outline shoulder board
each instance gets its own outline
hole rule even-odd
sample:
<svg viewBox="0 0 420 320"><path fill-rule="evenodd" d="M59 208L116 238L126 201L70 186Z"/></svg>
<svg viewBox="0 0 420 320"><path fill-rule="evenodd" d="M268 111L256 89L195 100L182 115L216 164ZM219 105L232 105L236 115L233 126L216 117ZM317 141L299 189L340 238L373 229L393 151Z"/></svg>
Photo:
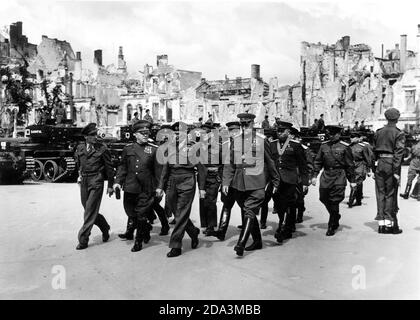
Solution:
<svg viewBox="0 0 420 320"><path fill-rule="evenodd" d="M340 143L346 146L349 146L349 144L345 142L340 140Z"/></svg>
<svg viewBox="0 0 420 320"><path fill-rule="evenodd" d="M130 143L126 145L126 147L131 146L133 146L133 143Z"/></svg>
<svg viewBox="0 0 420 320"><path fill-rule="evenodd" d="M302 144L298 141L293 139L290 139L290 141L298 144Z"/></svg>
<svg viewBox="0 0 420 320"><path fill-rule="evenodd" d="M279 140L277 139L273 140L270 142L277 142Z"/></svg>
<svg viewBox="0 0 420 320"><path fill-rule="evenodd" d="M147 144L150 146L157 148L158 148L160 147L152 143L148 142Z"/></svg>
<svg viewBox="0 0 420 320"><path fill-rule="evenodd" d="M267 137L265 135L258 132L257 131L256 135L264 139Z"/></svg>
<svg viewBox="0 0 420 320"><path fill-rule="evenodd" d="M308 146L302 144L301 146L302 146L304 150L307 150L308 148Z"/></svg>
<svg viewBox="0 0 420 320"><path fill-rule="evenodd" d="M367 146L363 143L358 143L359 145L365 147L363 146Z"/></svg>
<svg viewBox="0 0 420 320"><path fill-rule="evenodd" d="M326 144L330 141L328 140L323 142L322 143L322 144Z"/></svg>

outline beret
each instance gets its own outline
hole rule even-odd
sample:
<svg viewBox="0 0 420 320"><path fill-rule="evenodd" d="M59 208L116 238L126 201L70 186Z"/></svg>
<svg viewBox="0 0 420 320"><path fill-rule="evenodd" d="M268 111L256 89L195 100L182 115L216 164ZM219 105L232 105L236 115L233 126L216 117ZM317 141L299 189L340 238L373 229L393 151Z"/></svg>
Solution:
<svg viewBox="0 0 420 320"><path fill-rule="evenodd" d="M81 134L87 136L96 135L98 130L96 126L96 123L90 123L84 127L81 132Z"/></svg>
<svg viewBox="0 0 420 320"><path fill-rule="evenodd" d="M150 130L150 129L152 125L149 121L145 120L139 120L133 124L132 127L132 132L134 133L141 130Z"/></svg>
<svg viewBox="0 0 420 320"><path fill-rule="evenodd" d="M241 120L239 121L250 121L254 119L255 119L256 116L254 114L250 113L241 113L236 116Z"/></svg>
<svg viewBox="0 0 420 320"><path fill-rule="evenodd" d="M384 115L387 120L396 120L400 117L400 113L398 109L392 107L386 110Z"/></svg>
<svg viewBox="0 0 420 320"><path fill-rule="evenodd" d="M343 129L343 127L336 125L327 125L326 127L325 125L325 128L330 134L334 134L341 133Z"/></svg>

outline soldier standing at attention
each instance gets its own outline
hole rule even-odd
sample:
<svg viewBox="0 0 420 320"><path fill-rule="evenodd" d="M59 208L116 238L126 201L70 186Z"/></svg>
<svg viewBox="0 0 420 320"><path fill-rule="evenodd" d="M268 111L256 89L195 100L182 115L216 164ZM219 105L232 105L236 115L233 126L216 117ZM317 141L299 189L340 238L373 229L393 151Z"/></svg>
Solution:
<svg viewBox="0 0 420 320"><path fill-rule="evenodd" d="M159 165L156 158L156 154L157 146L148 142L148 138L150 133L151 123L145 120L138 120L132 127L136 142L125 146L122 153L120 166L118 168L114 190L123 188L124 192L123 204L128 217L127 230L125 234L118 235L123 239L132 239L134 231L137 228L135 242L131 251L136 252L141 250L143 241L146 245L150 240L150 232L152 227L147 221L147 214L152 210L155 200L155 193L157 185L159 170Z"/></svg>
<svg viewBox="0 0 420 320"><path fill-rule="evenodd" d="M224 165L223 174L222 189L224 194L228 195L229 189L234 189L234 196L244 214L244 221L240 236L237 244L234 248L238 256L243 256L244 250L250 251L262 248L262 240L258 221L256 217L264 200L265 194L265 188L267 184L267 177L273 181L273 192L276 192L279 182L279 176L270 152L270 147L263 134L253 131L253 122L255 118L255 114L242 113L237 115L240 120L243 131L241 135L234 138L232 149L232 155L230 163ZM245 248L246 243L251 233L254 241L251 245Z"/></svg>
<svg viewBox="0 0 420 320"><path fill-rule="evenodd" d="M181 122L177 122L172 125L172 129L179 135L173 142L169 142L168 156L164 157L164 149L162 144L159 154L159 163L161 163L166 159L166 163L163 163L163 169L156 192L158 196L163 196L163 190L166 190L166 196L171 209L174 213L176 221L170 240L169 247L172 249L168 252L167 257L175 257L181 255L182 251L182 241L185 231L192 238L191 245L192 249L197 248L199 241L198 236L200 232L199 228L195 227L190 219L191 207L193 202L196 189L196 178L195 171L197 168L198 174L198 184L201 199L205 197L205 183L206 169L200 162L196 163L190 162L194 157L190 142L187 138L187 124Z"/></svg>
<svg viewBox="0 0 420 320"><path fill-rule="evenodd" d="M405 145L405 135L396 125L400 116L400 112L395 108L390 108L385 111L385 117L389 123L382 128L377 130L374 136L373 149L375 158L377 165L374 170L375 178L377 205L377 215L375 219L379 223L378 233L394 234L398 234L402 232L398 225L397 214L398 209L397 194Z"/></svg>
<svg viewBox="0 0 420 320"><path fill-rule="evenodd" d="M76 150L75 157L77 166L79 170L79 174L78 183L80 183L81 201L84 208L84 222L82 227L79 232L78 237L79 243L76 249L79 250L86 249L88 246L89 237L94 224L98 226L102 233L103 242L108 241L110 227L105 218L99 212L104 186L104 180L108 180L107 194L112 195L113 191L112 187L114 180L114 171L111 160L111 155L106 145L98 141L97 136L98 131L95 123L90 123L82 129L82 134L85 136L86 142L79 145Z"/></svg>
<svg viewBox="0 0 420 320"><path fill-rule="evenodd" d="M339 213L339 204L345 199L346 176L352 188L356 186L355 180L353 156L350 148L348 144L340 140L342 129L343 128L339 126L330 125L325 127L330 135L330 141L323 142L314 161L314 175L312 179L312 183L315 187L318 174L323 170L320 180L319 195L320 193L320 200L325 206L329 213L328 229L326 235L333 236L338 228L341 216Z"/></svg>
<svg viewBox="0 0 420 320"><path fill-rule="evenodd" d="M223 204L219 222L218 229L210 234L209 235L217 237L220 241L224 240L228 228L231 215L231 211L236 201L234 195L234 188L229 188L228 194L221 193L221 200ZM228 133L229 137L228 140L222 142L221 151L223 156L229 153L229 151L233 142L233 139L241 134L240 122L236 121L226 123L226 127L228 128ZM224 164L224 159L222 158L220 163ZM223 175L223 165L222 167L222 177Z"/></svg>
<svg viewBox="0 0 420 320"><path fill-rule="evenodd" d="M292 233L294 232L296 220L296 204L297 198L296 189L300 178L303 186L301 191L306 193L309 183L307 165L304 150L300 142L292 139L291 133L292 123L281 121L278 127L278 140L271 142L271 152L274 158L279 173L280 181L277 192L273 196L275 207L279 217L279 225L275 233L275 237L279 243L286 239L292 238ZM286 219L284 229L282 225L286 214Z"/></svg>
<svg viewBox="0 0 420 320"><path fill-rule="evenodd" d="M352 153L355 165L355 177L356 187L351 189L348 204L349 208L352 208L354 206L360 206L363 204L361 202L363 194L363 183L370 169L371 165L371 156L368 148L361 140L359 132L351 132L351 142L350 146Z"/></svg>

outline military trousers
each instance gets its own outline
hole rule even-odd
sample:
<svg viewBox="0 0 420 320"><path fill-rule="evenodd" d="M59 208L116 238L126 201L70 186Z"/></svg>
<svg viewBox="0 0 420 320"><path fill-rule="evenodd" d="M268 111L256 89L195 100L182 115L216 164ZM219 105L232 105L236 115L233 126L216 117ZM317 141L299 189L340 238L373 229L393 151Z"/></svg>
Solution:
<svg viewBox="0 0 420 320"><path fill-rule="evenodd" d="M78 239L80 244L88 244L91 232L93 225L97 225L102 232L108 231L110 227L105 218L99 212L101 202L103 194L104 188L104 181L100 172L96 175L92 176L87 176L83 177L80 184L80 188L81 202L84 209L84 220L83 225L78 234Z"/></svg>
<svg viewBox="0 0 420 320"><path fill-rule="evenodd" d="M265 196L265 190L263 189L250 190L244 191L240 191L234 188L234 197L241 209L245 218L255 219L258 214L264 200Z"/></svg>
<svg viewBox="0 0 420 320"><path fill-rule="evenodd" d="M419 175L418 179L420 179L420 159L416 158L412 160L411 161L408 169L407 178L407 184L409 184L411 185L417 174L418 175Z"/></svg>
<svg viewBox="0 0 420 320"><path fill-rule="evenodd" d="M279 187L277 191L273 196L274 203L274 207L279 215L279 226L282 225L288 208L296 208L296 184L292 184L280 181ZM292 228L296 221L296 217L288 216L286 220L287 227ZM292 213L297 211L292 211Z"/></svg>
<svg viewBox="0 0 420 320"><path fill-rule="evenodd" d="M319 198L326 208L329 214L328 226L333 228L337 228L339 224L340 217L339 210L339 204L344 200L345 196L345 191L346 185L334 185L328 188L319 188Z"/></svg>
<svg viewBox="0 0 420 320"><path fill-rule="evenodd" d="M201 228L213 227L217 227L217 199L218 193L220 186L220 180L216 174L212 175L214 174L209 173L206 179L205 189L206 193L204 200L200 198L199 204L200 216Z"/></svg>
<svg viewBox="0 0 420 320"><path fill-rule="evenodd" d="M182 248L182 242L185 232L191 237L195 236L196 229L190 218L191 208L194 198L196 190L196 179L194 173L188 174L170 174L168 180L168 184L166 196L167 200L170 204L170 207L175 216L176 222L170 238L169 247L172 248Z"/></svg>
<svg viewBox="0 0 420 320"><path fill-rule="evenodd" d="M398 210L397 192L398 188L398 183L393 174L393 158L379 158L375 173L375 187L377 203L377 215L375 220L387 220L394 221Z"/></svg>
<svg viewBox="0 0 420 320"><path fill-rule="evenodd" d="M123 201L123 205L126 213L129 218L135 218L139 221L147 220L148 213L152 210L155 201L154 197L149 194L143 193L145 192L139 193L134 193L124 192Z"/></svg>

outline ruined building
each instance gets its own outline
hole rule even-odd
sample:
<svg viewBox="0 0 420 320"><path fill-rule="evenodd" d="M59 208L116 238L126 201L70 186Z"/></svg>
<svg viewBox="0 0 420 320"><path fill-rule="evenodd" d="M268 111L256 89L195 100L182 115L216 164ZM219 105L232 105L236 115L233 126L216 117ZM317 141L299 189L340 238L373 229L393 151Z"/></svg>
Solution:
<svg viewBox="0 0 420 320"><path fill-rule="evenodd" d="M187 119L185 108L185 104L192 105L191 101L195 100L195 88L200 84L201 76L201 72L190 71L179 69L168 63L168 55L157 55L156 67L151 66L147 63L144 67L142 85L137 92L131 92L121 95L122 118L120 120L119 124L125 124L130 122L135 112L139 113L140 118L143 118L147 109L149 109L151 115L155 121L164 122L171 122Z"/></svg>
<svg viewBox="0 0 420 320"><path fill-rule="evenodd" d="M238 77L234 79L230 79L226 76L224 80L219 80L209 81L203 78L200 84L196 89L196 99L183 102L183 119L190 121L197 121L201 116L205 122L211 113L214 122L226 123L237 119L236 114L243 112L249 112L257 115L256 122L262 121L266 112L265 108L266 98L269 93L269 85L263 81L260 75L260 65L252 64L250 78L244 78Z"/></svg>

